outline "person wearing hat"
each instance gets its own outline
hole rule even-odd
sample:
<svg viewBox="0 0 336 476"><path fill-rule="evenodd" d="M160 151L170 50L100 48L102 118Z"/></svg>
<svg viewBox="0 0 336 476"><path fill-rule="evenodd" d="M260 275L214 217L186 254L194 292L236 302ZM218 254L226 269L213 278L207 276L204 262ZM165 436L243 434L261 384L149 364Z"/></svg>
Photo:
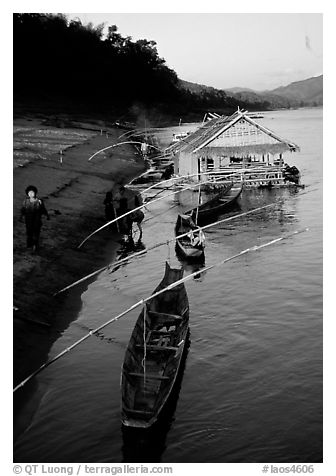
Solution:
<svg viewBox="0 0 336 476"><path fill-rule="evenodd" d="M36 196L38 191L36 187L32 185L30 185L26 188L25 192L27 196L24 201L21 210L21 222L24 216L25 218L26 229L27 239L27 248L33 248L33 251L37 251L39 244L39 239L42 222L41 218L43 214L46 216L48 221L50 219L49 215L42 200Z"/></svg>

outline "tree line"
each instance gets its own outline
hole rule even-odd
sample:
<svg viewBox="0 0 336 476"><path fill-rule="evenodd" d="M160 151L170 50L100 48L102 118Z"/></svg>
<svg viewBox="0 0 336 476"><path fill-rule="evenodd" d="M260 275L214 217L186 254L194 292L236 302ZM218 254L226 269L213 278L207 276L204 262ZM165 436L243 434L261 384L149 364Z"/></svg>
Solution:
<svg viewBox="0 0 336 476"><path fill-rule="evenodd" d="M168 114L185 115L192 113L201 116L205 110L215 110L219 112L231 112L239 106L252 110L256 108L253 104L244 103L226 95L224 91L212 88L199 92L194 92L181 87L181 83L175 71L168 67L164 59L159 57L155 41L144 39L133 41L131 37L124 37L119 33L116 25L109 26L105 36L103 32L105 24L95 26L91 23L85 25L78 19L69 20L64 14L17 13L13 14L13 44L14 48L13 63L13 77L14 99L41 103L45 102L66 104L70 107L97 111L126 110L138 105Z"/></svg>

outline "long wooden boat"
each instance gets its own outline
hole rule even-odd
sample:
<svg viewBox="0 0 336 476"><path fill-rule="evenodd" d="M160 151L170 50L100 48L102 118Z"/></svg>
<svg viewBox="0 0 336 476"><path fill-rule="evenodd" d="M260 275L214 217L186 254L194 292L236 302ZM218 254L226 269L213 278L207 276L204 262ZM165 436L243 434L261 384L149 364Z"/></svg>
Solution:
<svg viewBox="0 0 336 476"><path fill-rule="evenodd" d="M198 208L194 208L184 213L189 215L195 220L197 215L197 223L202 224L207 222L220 214L225 212L229 210L237 200L241 193L243 188L243 182L239 182L237 183L233 183L222 192L218 194L212 199L202 204Z"/></svg>
<svg viewBox="0 0 336 476"><path fill-rule="evenodd" d="M170 160L167 164L163 165L159 167L160 166L154 166L142 173L138 176L131 180L127 186L133 188L140 188L145 186L154 185L155 183L159 183L164 180L170 179L174 172L173 164Z"/></svg>
<svg viewBox="0 0 336 476"><path fill-rule="evenodd" d="M176 251L182 259L189 261L196 260L204 260L205 237L202 230L197 230L197 227L194 222L190 215L178 214L178 215L175 227L175 233L176 237L183 234L188 233L189 234L181 238L177 238L176 243Z"/></svg>
<svg viewBox="0 0 336 476"><path fill-rule="evenodd" d="M122 423L126 426L142 428L148 428L156 421L172 390L177 376L187 336L189 320L189 304L185 287L183 283L170 290L167 290L146 303L137 320L126 351L121 374L121 384L122 402L121 409ZM164 289L171 284L182 278L184 269L172 269L167 262L164 277L153 293Z"/></svg>

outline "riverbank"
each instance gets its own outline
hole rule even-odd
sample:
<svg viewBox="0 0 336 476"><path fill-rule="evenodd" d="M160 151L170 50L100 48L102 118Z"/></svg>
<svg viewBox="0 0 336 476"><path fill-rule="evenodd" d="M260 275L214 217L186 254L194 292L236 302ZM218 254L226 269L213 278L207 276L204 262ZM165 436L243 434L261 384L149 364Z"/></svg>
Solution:
<svg viewBox="0 0 336 476"><path fill-rule="evenodd" d="M14 386L45 361L52 343L69 324L69 316L56 323L55 316L62 306L64 297L52 298L54 293L70 283L109 263L117 251L119 235L107 229L96 235L79 251L76 247L87 235L105 222L103 202L107 191L113 190L119 183L125 183L145 169L143 162L132 146L126 144L99 154L89 163L88 158L97 151L115 143L123 132L121 129L105 128L102 124L72 121L70 128L63 124L50 123L47 118L21 117L14 120L13 226L14 328ZM19 221L21 205L25 195L25 188L32 184L38 187L39 197L43 199L50 215L50 221L44 220L41 235L41 249L36 255L26 248L25 224ZM89 283L85 282L75 291L78 295L74 302L74 315L80 303L80 294Z"/></svg>

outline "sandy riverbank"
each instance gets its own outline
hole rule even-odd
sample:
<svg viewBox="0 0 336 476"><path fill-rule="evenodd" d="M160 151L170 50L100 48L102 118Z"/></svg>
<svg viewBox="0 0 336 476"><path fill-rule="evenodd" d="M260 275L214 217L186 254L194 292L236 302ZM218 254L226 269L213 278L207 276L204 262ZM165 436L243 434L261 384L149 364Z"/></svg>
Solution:
<svg viewBox="0 0 336 476"><path fill-rule="evenodd" d="M50 125L45 118L17 118L14 122L14 156L13 189L14 291L14 352L14 385L20 381L44 362L52 343L67 325L68 316L63 322L55 318L62 306L63 297L53 298L53 293L74 281L108 263L118 247L118 235L108 230L101 232L91 239L80 252L76 248L82 239L105 222L103 201L106 193L117 184L126 182L144 170L144 163L129 144L103 152L88 163L88 158L96 151L114 143L123 132L119 129L108 128L108 135L100 133L101 124L79 123L71 122L71 128L58 124ZM44 220L41 235L41 251L35 255L26 248L25 225L19 221L20 208L25 195L24 190L30 183L38 187L40 198L43 198L50 215L50 221ZM78 302L74 304L74 315L80 303L80 292L87 286L87 282L77 289ZM63 156L59 153L62 148Z"/></svg>

